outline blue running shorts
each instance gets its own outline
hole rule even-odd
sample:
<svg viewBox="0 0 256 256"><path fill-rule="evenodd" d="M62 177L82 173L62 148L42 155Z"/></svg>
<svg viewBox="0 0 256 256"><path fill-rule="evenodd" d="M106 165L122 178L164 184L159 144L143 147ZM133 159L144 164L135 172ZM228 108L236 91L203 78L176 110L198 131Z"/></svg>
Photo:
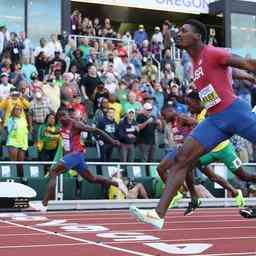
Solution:
<svg viewBox="0 0 256 256"><path fill-rule="evenodd" d="M67 154L62 158L61 162L65 164L64 165L67 170L74 169L80 174L83 174L87 169L88 171L88 167L86 163L85 158L84 152L72 152L68 154Z"/></svg>
<svg viewBox="0 0 256 256"><path fill-rule="evenodd" d="M208 116L206 119L195 127L190 135L202 145L205 149L208 152L221 142L227 139L236 134L248 140L253 143L256 143L256 114L252 112L251 107L244 101L240 99L236 99L231 105L222 112Z"/></svg>

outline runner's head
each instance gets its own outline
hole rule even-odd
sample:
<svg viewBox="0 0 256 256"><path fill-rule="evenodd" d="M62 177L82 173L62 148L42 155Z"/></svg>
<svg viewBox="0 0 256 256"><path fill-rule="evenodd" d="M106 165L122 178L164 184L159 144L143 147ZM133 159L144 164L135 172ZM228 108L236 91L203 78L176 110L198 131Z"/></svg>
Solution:
<svg viewBox="0 0 256 256"><path fill-rule="evenodd" d="M199 44L204 43L207 41L207 29L205 25L199 21L194 19L189 19L191 20L186 21L182 27L180 28L178 33L176 37L176 44L178 48L185 49L189 49L189 48Z"/></svg>
<svg viewBox="0 0 256 256"><path fill-rule="evenodd" d="M185 100L186 104L188 107L191 113L196 114L200 114L203 109L204 108L201 102L198 92L194 91L191 91L191 92L187 94Z"/></svg>
<svg viewBox="0 0 256 256"><path fill-rule="evenodd" d="M166 107L162 109L161 113L161 117L167 122L172 122L177 115L176 110L175 112L174 108L170 107Z"/></svg>

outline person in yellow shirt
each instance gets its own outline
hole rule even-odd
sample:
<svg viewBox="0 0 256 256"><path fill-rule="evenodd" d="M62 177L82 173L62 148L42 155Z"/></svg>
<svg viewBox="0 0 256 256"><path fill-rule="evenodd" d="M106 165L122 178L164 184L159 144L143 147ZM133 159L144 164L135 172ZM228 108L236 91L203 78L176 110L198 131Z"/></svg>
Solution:
<svg viewBox="0 0 256 256"><path fill-rule="evenodd" d="M29 101L24 97L23 97L22 93L15 90L13 90L8 98L0 101L0 108L3 112L3 127L7 127L7 123L13 109L16 105L22 108L21 115L22 117L26 118L26 116L25 111L29 109L30 105Z"/></svg>
<svg viewBox="0 0 256 256"><path fill-rule="evenodd" d="M117 99L115 95L111 94L109 96L109 102L108 104L109 108L113 108L115 111L114 119L118 125L121 119L121 115L123 110L122 111L122 106L118 101L117 103Z"/></svg>

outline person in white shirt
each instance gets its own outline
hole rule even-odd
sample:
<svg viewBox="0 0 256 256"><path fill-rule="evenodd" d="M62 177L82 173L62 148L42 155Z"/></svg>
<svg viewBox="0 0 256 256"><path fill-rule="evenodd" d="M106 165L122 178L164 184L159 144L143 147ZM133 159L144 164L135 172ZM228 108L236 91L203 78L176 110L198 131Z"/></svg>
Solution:
<svg viewBox="0 0 256 256"><path fill-rule="evenodd" d="M40 38L40 46L36 47L34 53L34 57L37 57L41 52L45 52L43 53L48 57L50 57L46 54L48 54L47 41L45 38Z"/></svg>
<svg viewBox="0 0 256 256"><path fill-rule="evenodd" d="M8 82L8 74L6 73L2 73L0 76L1 83L0 86L0 99L3 100L8 98L10 94L11 89L15 87L14 86Z"/></svg>
<svg viewBox="0 0 256 256"><path fill-rule="evenodd" d="M51 40L47 45L47 54L51 60L52 59L54 58L54 52L58 52L63 53L63 51L60 41L58 39L57 34L52 34L51 36Z"/></svg>

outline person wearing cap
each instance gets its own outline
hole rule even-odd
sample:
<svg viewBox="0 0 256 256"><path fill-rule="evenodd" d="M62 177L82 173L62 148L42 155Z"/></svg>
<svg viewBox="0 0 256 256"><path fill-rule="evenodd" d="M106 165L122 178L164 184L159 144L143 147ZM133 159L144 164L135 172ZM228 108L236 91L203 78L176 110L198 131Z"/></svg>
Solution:
<svg viewBox="0 0 256 256"><path fill-rule="evenodd" d="M132 63L128 64L126 67L126 71L124 72L122 76L122 81L123 79L126 83L130 84L133 80L138 79L138 77L139 76L135 75L135 69Z"/></svg>
<svg viewBox="0 0 256 256"><path fill-rule="evenodd" d="M157 119L152 115L153 105L147 102L143 105L143 109L141 113L138 114L137 119L139 130L137 141L141 156L141 160L144 162L153 162L156 149L155 131L159 125L159 122L157 122Z"/></svg>
<svg viewBox="0 0 256 256"><path fill-rule="evenodd" d="M155 66L151 57L148 57L146 60L146 64L142 69L142 75L146 75L149 81L155 81L157 78L158 71L156 65Z"/></svg>
<svg viewBox="0 0 256 256"><path fill-rule="evenodd" d="M1 82L0 87L0 99L3 100L7 99L9 97L11 89L14 88L14 85L10 84L9 81L9 75L7 73L3 72L2 74L1 72L0 78Z"/></svg>
<svg viewBox="0 0 256 256"><path fill-rule="evenodd" d="M138 47L138 48L142 47L142 45L143 41L148 39L148 34L145 32L144 25L139 25L138 29L139 30L135 31L134 36L133 40L134 39L136 44Z"/></svg>
<svg viewBox="0 0 256 256"><path fill-rule="evenodd" d="M121 121L119 124L118 129L118 138L121 143L121 159L119 159L123 162L134 162L135 158L135 144L139 129L137 125L135 111L135 109L128 109L128 111L126 115Z"/></svg>
<svg viewBox="0 0 256 256"><path fill-rule="evenodd" d="M151 50L157 60L160 61L161 57L161 53L163 49L163 37L162 33L160 29L160 27L156 26L154 32L154 33L151 39Z"/></svg>
<svg viewBox="0 0 256 256"><path fill-rule="evenodd" d="M140 198L144 199L148 199L148 195L145 188L142 183L135 183L133 180L125 178L122 177L122 173L123 169L115 168L111 176L113 181L117 182L119 185L118 187L110 186L108 193L109 200L110 199L136 199Z"/></svg>

